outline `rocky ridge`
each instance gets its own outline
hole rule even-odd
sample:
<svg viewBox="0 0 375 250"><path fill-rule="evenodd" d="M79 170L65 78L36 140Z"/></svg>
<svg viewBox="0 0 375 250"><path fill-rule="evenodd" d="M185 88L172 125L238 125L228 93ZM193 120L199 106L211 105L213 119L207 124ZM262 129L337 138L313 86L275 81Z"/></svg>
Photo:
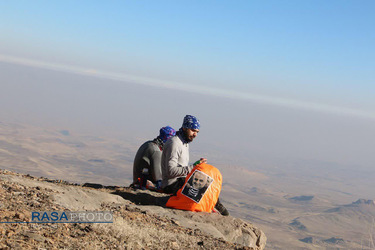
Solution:
<svg viewBox="0 0 375 250"><path fill-rule="evenodd" d="M154 249L158 248L179 249L191 248L196 249L265 249L266 238L263 232L249 223L232 217L224 217L218 214L196 213L165 208L163 204L168 198L163 194L120 187L111 187L96 189L62 181L24 175L5 170L0 170L0 222L21 222L19 223L0 223L0 249L62 248L80 248L107 249L111 248L128 249ZM113 224L86 224L82 223L42 224L29 223L32 211L112 211L114 220Z"/></svg>

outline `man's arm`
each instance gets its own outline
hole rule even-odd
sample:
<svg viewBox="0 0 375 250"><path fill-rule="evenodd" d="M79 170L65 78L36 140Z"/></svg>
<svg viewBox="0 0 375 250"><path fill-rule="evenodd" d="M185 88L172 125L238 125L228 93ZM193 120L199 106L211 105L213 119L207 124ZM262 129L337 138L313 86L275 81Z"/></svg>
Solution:
<svg viewBox="0 0 375 250"><path fill-rule="evenodd" d="M152 177L155 182L162 180L161 160L162 153L160 152L162 151L154 151L151 156L150 163L150 167L152 170Z"/></svg>
<svg viewBox="0 0 375 250"><path fill-rule="evenodd" d="M177 177L184 176L188 175L191 170L192 170L193 166L188 166L186 163L186 166L183 166L178 163L180 157L187 157L183 154L188 154L188 150L187 152L183 152L183 148L182 150L176 143L170 143L163 149L165 154L165 158L167 161L167 178L169 179Z"/></svg>

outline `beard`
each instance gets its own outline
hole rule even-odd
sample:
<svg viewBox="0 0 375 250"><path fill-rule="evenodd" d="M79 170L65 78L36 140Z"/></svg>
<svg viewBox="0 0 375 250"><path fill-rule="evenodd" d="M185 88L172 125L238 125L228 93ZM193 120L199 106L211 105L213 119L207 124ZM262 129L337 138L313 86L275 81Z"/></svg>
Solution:
<svg viewBox="0 0 375 250"><path fill-rule="evenodd" d="M186 141L189 143L193 141L194 139L194 137L193 136L189 136L187 131L186 130L182 131L184 132L184 136Z"/></svg>

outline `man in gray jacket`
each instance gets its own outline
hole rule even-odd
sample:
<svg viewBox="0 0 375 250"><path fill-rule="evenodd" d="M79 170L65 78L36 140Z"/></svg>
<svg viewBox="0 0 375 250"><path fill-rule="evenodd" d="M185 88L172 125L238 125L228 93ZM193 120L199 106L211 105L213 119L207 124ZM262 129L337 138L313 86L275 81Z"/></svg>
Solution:
<svg viewBox="0 0 375 250"><path fill-rule="evenodd" d="M196 165L200 163L207 162L207 160L203 158L196 162L192 165L189 165L189 143L192 142L199 132L200 127L200 123L198 119L194 116L190 115L185 115L182 126L179 131L177 131L175 136L173 137L165 144L161 160L163 181L162 184L163 190L165 193L169 193L173 194L177 192L180 187L184 184L185 178L193 168Z"/></svg>
<svg viewBox="0 0 375 250"><path fill-rule="evenodd" d="M163 176L162 186L164 193L173 194L175 195L177 192L184 184L186 177L195 166L201 163L206 163L208 159L201 158L192 165L189 165L189 143L192 142L199 132L200 126L199 120L195 116L189 115L185 115L182 126L176 133L176 135L169 139L164 146L161 162L162 168L162 178ZM225 216L230 215L218 198L215 208L219 213Z"/></svg>
<svg viewBox="0 0 375 250"><path fill-rule="evenodd" d="M142 171L147 168L148 178L155 186L157 190L161 189L162 172L161 171L161 159L163 147L165 142L170 138L175 135L175 130L168 126L161 128L157 137L153 140L148 141L141 145L136 154L133 165L133 185L141 185L140 180L142 177Z"/></svg>

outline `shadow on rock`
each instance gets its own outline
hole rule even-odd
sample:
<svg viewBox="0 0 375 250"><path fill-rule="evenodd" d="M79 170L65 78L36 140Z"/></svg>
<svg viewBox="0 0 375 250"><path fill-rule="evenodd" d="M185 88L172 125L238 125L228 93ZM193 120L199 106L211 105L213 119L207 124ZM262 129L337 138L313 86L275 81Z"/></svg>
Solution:
<svg viewBox="0 0 375 250"><path fill-rule="evenodd" d="M103 184L91 183L86 183L81 186L97 189L116 190L110 193L113 194L118 195L125 199L130 201L138 205L154 205L158 206L165 207L166 204L170 196L166 194L154 192L147 190L143 191L145 190L134 189L130 187L107 186L101 185Z"/></svg>
<svg viewBox="0 0 375 250"><path fill-rule="evenodd" d="M154 205L158 206L165 207L166 204L170 196L160 196L151 194L151 192L147 191L129 192L120 191L116 190L118 191L112 192L112 194L118 195L125 199L130 201L138 205Z"/></svg>

